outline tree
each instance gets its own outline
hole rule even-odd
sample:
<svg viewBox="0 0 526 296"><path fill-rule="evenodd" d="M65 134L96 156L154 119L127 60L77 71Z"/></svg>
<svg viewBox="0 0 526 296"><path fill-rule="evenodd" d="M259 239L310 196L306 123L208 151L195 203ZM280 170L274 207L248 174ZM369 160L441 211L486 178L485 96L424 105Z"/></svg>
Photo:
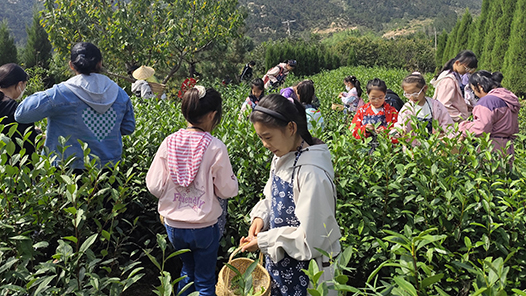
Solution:
<svg viewBox="0 0 526 296"><path fill-rule="evenodd" d="M448 40L448 34L445 29L444 29L440 35L438 36L436 53L436 66L437 68L441 68L443 64L442 62L445 48Z"/></svg>
<svg viewBox="0 0 526 296"><path fill-rule="evenodd" d="M457 38L457 34L460 24L459 20L457 22L451 33L449 35L447 39L446 48L445 46L444 52L442 56L442 65L443 65L457 54L455 51L455 43Z"/></svg>
<svg viewBox="0 0 526 296"><path fill-rule="evenodd" d="M52 48L51 44L48 38L48 35L40 23L40 17L38 11L35 10L33 16L33 22L31 27L26 27L27 35L28 37L26 46L23 52L22 60L24 61L26 67L30 68L36 66L44 68L48 68L50 60L52 56L51 52Z"/></svg>
<svg viewBox="0 0 526 296"><path fill-rule="evenodd" d="M500 70L504 62L505 55L508 48L508 44L513 17L516 4L517 0L504 0L504 5L502 8L503 14L498 18L497 24L495 28L496 32L495 38L495 42L491 56L492 56L491 63L489 66L490 69L496 70Z"/></svg>
<svg viewBox="0 0 526 296"><path fill-rule="evenodd" d="M488 19L486 29L482 34L485 34L484 45L482 53L479 59L482 63L480 68L484 68L488 70L492 70L491 66L492 64L492 54L495 42L496 42L496 30L497 23L499 18L502 13L503 0L492 0L490 6L490 10L488 15Z"/></svg>
<svg viewBox="0 0 526 296"><path fill-rule="evenodd" d="M17 49L14 42L14 38L11 35L6 21L0 23L0 66L9 63L18 63L17 56Z"/></svg>
<svg viewBox="0 0 526 296"><path fill-rule="evenodd" d="M239 9L237 0L182 0L178 1L158 0L116 0L112 1L100 0L45 0L45 16L43 23L53 45L60 54L66 55L73 44L80 41L94 42L103 51L104 59L112 62L104 64L107 68L122 71L138 65L149 65L155 67L158 73L166 74L162 83L168 82L179 69L185 60L193 60L194 55L208 49L213 45L224 44L231 38L239 37L239 28L243 25L244 15Z"/></svg>
<svg viewBox="0 0 526 296"><path fill-rule="evenodd" d="M468 49L468 44L470 28L472 23L472 16L468 9L466 9L465 12L460 21L460 25L459 25L456 37L456 39L453 52L456 54L457 53L463 50Z"/></svg>
<svg viewBox="0 0 526 296"><path fill-rule="evenodd" d="M526 9L526 0L519 0L517 3L511 27L511 32L509 40L509 46L505 55L503 71L504 79L503 84L518 95L526 95L526 55L524 51L524 44L526 44L526 15L524 12Z"/></svg>
<svg viewBox="0 0 526 296"><path fill-rule="evenodd" d="M482 5L481 14L477 19L473 42L472 49L475 54L480 58L481 57L484 45L484 37L486 36L486 32L487 20L489 12L490 0L483 0Z"/></svg>

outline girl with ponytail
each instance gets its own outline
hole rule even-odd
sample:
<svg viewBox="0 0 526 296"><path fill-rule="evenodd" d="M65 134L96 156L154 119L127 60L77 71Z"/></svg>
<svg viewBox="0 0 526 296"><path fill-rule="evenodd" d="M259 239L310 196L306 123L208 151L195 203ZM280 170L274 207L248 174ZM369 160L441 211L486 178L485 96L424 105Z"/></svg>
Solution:
<svg viewBox="0 0 526 296"><path fill-rule="evenodd" d="M264 198L253 209L250 214L252 223L247 236L240 240L243 251L255 251L259 249L266 257L266 267L272 279L270 295L290 295L291 291L300 295L307 295L308 277L300 270L307 269L311 259L315 259L320 270L324 270L324 280L330 280L329 258L323 256L318 250L324 250L333 256L337 255L340 251L339 239L341 235L335 216L336 202L336 193L333 181L334 173L329 150L327 145L312 137L308 130L305 109L301 103L296 100L290 101L279 94L272 94L263 98L250 116L256 132L265 147L274 154L271 164L270 177L264 189Z"/></svg>
<svg viewBox="0 0 526 296"><path fill-rule="evenodd" d="M445 106L454 122L460 122L467 119L470 114L464 96L466 85L463 85L462 76L468 73L472 73L477 68L478 62L474 53L468 50L463 50L456 57L448 61L439 72L439 74L430 82L435 88L435 92L433 98L438 100Z"/></svg>
<svg viewBox="0 0 526 296"><path fill-rule="evenodd" d="M187 276L178 283L179 295L186 296L197 290L201 296L215 296L215 269L220 238L227 218L223 214L226 209L226 199L238 195L238 182L233 172L225 143L211 135L212 130L219 125L222 115L222 97L214 88L207 89L198 85L186 92L182 98L181 111L187 122L187 126L168 136L160 145L146 177L146 184L150 192L159 199L158 210L170 241L176 250L187 249L191 251L180 255L183 265L180 277ZM182 292L183 287L192 282L194 283L190 288Z"/></svg>
<svg viewBox="0 0 526 296"><path fill-rule="evenodd" d="M346 92L341 92L338 97L340 98L345 107L344 111L350 114L354 114L357 110L359 108L365 104L362 98L361 99L362 91L361 86L359 80L354 76L349 76L344 79L344 83L346 87Z"/></svg>
<svg viewBox="0 0 526 296"><path fill-rule="evenodd" d="M473 110L474 120L462 122L459 126L459 130L464 136L468 133L472 133L478 137L485 133L489 134L492 141L494 151L499 151L504 154L514 154L514 150L513 141L519 132L518 115L521 106L517 96L510 91L504 88L500 84L503 78L500 72L491 73L483 70L475 73L470 77L469 83L476 96L480 98ZM507 151L504 151L507 145L511 140L511 145Z"/></svg>

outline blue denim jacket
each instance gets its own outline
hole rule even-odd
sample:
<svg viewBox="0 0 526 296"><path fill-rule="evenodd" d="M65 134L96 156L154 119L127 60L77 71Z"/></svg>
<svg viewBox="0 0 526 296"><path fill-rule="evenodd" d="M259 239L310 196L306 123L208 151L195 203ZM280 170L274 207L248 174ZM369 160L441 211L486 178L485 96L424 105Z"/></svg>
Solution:
<svg viewBox="0 0 526 296"><path fill-rule="evenodd" d="M122 151L122 135L130 135L135 129L135 119L131 100L125 91L104 75L96 74L90 74L91 77L78 75L67 82L56 85L46 91L38 92L24 99L15 112L15 118L18 122L25 123L35 122L47 118L48 124L46 134L46 146L58 155L55 165L60 161L65 160L73 154L75 159L70 166L75 169L84 169L83 152L79 140L87 144L92 154L97 156L100 160L99 164L103 166L109 163L115 164L121 159ZM92 78L98 78L100 84L104 84L104 86L93 84L89 85L89 80L85 80L77 85L78 88L87 87L80 93L89 93L94 87L98 89L99 102L107 102L107 111L100 113L93 108L86 102L86 98L81 99L71 90L70 83L78 83L83 77ZM71 146L66 149L64 155L60 155L58 147L59 135L67 138L66 146ZM116 98L101 98L106 94L116 94Z"/></svg>

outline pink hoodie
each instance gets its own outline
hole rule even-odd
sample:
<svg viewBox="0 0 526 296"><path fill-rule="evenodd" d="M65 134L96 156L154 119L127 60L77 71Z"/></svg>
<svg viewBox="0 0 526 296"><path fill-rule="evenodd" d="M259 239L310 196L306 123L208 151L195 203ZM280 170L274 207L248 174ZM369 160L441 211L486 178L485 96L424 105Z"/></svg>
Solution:
<svg viewBox="0 0 526 296"><path fill-rule="evenodd" d="M478 136L484 133L489 133L494 145L494 151L499 150L506 146L507 142L516 138L516 134L519 132L518 117L519 110L521 106L517 96L505 88L497 88L492 90L485 96L480 99L473 109L474 120L471 122L462 122L459 126L459 130L465 135L468 131ZM513 144L508 151L509 154L514 154Z"/></svg>
<svg viewBox="0 0 526 296"><path fill-rule="evenodd" d="M167 225L177 228L204 228L215 224L222 211L217 197L225 199L238 195L238 184L237 179L232 170L226 147L221 141L208 133L191 131L182 129L167 137L161 144L146 176L146 183L150 192L159 199L158 210L160 215L164 217Z"/></svg>
<svg viewBox="0 0 526 296"><path fill-rule="evenodd" d="M460 122L467 119L470 115L459 85L458 81L455 75L452 71L443 71L436 80L434 79L430 82L435 88L435 93L433 98L441 102L445 106L454 122Z"/></svg>

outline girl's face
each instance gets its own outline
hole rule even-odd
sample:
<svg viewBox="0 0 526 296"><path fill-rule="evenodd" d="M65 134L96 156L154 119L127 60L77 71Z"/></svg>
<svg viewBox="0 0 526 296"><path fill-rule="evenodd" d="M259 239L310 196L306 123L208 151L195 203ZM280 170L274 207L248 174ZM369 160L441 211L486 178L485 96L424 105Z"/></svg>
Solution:
<svg viewBox="0 0 526 296"><path fill-rule="evenodd" d="M373 107L378 109L378 108L382 107L385 101L385 97L386 93L378 89L373 89L368 93L368 97L370 102Z"/></svg>
<svg viewBox="0 0 526 296"><path fill-rule="evenodd" d="M261 95L263 91L264 90L262 90L255 86L252 86L251 90L252 94L256 96L257 97L261 96Z"/></svg>
<svg viewBox="0 0 526 296"><path fill-rule="evenodd" d="M351 82L345 82L344 80L344 84L351 89L355 87L354 86Z"/></svg>
<svg viewBox="0 0 526 296"><path fill-rule="evenodd" d="M297 140L295 135L297 129L295 123L290 123L284 128L270 127L264 124L259 122L253 123L256 132L258 136L261 140L265 148L269 150L278 157L280 157L296 149L296 144Z"/></svg>
<svg viewBox="0 0 526 296"><path fill-rule="evenodd" d="M453 70L458 73L458 74L463 75L467 73L472 73L476 70L471 68L470 68L465 64L461 64L460 61L455 61L455 63L453 65Z"/></svg>
<svg viewBox="0 0 526 296"><path fill-rule="evenodd" d="M427 90L427 84L422 87L419 86L418 83L405 83L403 84L404 96L407 98L411 101L416 104L423 105L425 102L425 94Z"/></svg>

